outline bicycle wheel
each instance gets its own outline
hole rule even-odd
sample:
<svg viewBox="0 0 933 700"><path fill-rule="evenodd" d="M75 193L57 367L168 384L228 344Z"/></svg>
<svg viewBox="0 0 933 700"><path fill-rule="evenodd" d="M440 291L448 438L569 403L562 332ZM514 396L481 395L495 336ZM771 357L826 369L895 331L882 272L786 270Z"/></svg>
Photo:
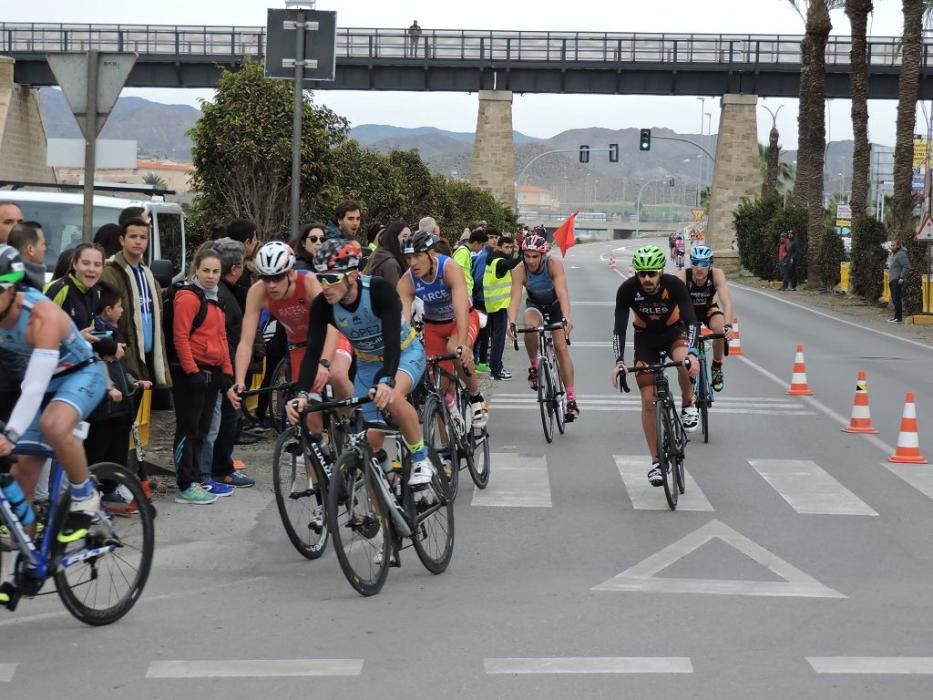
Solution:
<svg viewBox="0 0 933 700"><path fill-rule="evenodd" d="M557 427L560 434L565 434L566 406L566 393L560 377L559 369L555 359L549 364L552 375L551 384L554 393L553 406Z"/></svg>
<svg viewBox="0 0 933 700"><path fill-rule="evenodd" d="M489 481L491 465L490 452L490 441L487 428L483 428L478 434L475 428L470 438L472 446L472 458L468 461L468 465L470 473L475 485L480 489L485 489Z"/></svg>
<svg viewBox="0 0 933 700"><path fill-rule="evenodd" d="M277 390L270 393L270 399L269 410L275 432L280 434L287 424L285 415L286 392L283 390ZM287 355L275 367L270 384L272 386L279 386L287 384L291 381L291 375L290 360Z"/></svg>
<svg viewBox="0 0 933 700"><path fill-rule="evenodd" d="M678 423L673 426L673 430L675 438L675 454L674 461L677 480L677 486L680 494L685 493L685 449L688 441L684 430L681 424Z"/></svg>
<svg viewBox="0 0 933 700"><path fill-rule="evenodd" d="M707 382L707 376L706 372L707 368L705 359L701 361L700 372L697 379L698 389L696 397L696 402L699 409L699 417L702 429L704 443L709 443L709 437L708 411L709 397L709 386Z"/></svg>
<svg viewBox="0 0 933 700"><path fill-rule="evenodd" d="M289 540L301 555L309 559L317 559L325 551L329 537L326 518L321 526L311 526L315 515L318 522L325 513L327 484L326 474L323 479L311 455L302 452L300 427L294 426L279 435L273 452L273 485L277 509Z"/></svg>
<svg viewBox="0 0 933 700"><path fill-rule="evenodd" d="M406 515L413 531L412 541L418 557L427 570L434 574L439 574L446 570L452 556L454 541L454 514L453 499L447 494L444 482L437 467L439 463L436 453L429 448L429 457L434 464L437 472L433 480L426 488L432 490L434 495L433 504L416 498L418 492L414 492L407 487L410 464L409 459L404 480L403 497Z"/></svg>
<svg viewBox="0 0 933 700"><path fill-rule="evenodd" d="M425 445L439 455L445 453L449 454L449 462L441 463L440 473L442 473L447 484L447 488L451 501L455 499L459 490L459 464L460 456L457 442L449 433L450 427L447 428L447 438L445 442L443 428L446 424L447 412L435 394L430 394L426 400L423 414L423 432Z"/></svg>
<svg viewBox="0 0 933 700"><path fill-rule="evenodd" d="M118 464L100 463L89 468L98 484L108 481L128 490L139 507L137 515L114 522L101 511L102 520L89 528L88 534L80 540L63 545L57 543L55 555L57 563L54 578L59 596L67 610L80 621L93 626L108 625L120 619L131 609L142 593L150 572L154 548L154 526L152 510L142 506L147 500L137 477ZM69 516L70 496L66 490L62 495L55 517L57 531ZM116 547L112 552L82 558L91 550L112 545Z"/></svg>
<svg viewBox="0 0 933 700"><path fill-rule="evenodd" d="M666 406L662 401L655 405L658 455L663 475L663 485L666 498L670 509L675 511L678 501L678 490L676 482L676 468L674 456L672 428Z"/></svg>
<svg viewBox="0 0 933 700"><path fill-rule="evenodd" d="M553 407L551 403L551 376L547 358L543 357L539 365L537 390L539 406L544 433L547 443L551 443L553 439L554 427L554 420Z"/></svg>
<svg viewBox="0 0 933 700"><path fill-rule="evenodd" d="M386 508L377 490L373 488L360 454L353 449L341 455L335 466L328 494L327 512L328 522L338 560L346 578L356 591L365 596L375 595L380 591L386 580L391 557L392 541Z"/></svg>

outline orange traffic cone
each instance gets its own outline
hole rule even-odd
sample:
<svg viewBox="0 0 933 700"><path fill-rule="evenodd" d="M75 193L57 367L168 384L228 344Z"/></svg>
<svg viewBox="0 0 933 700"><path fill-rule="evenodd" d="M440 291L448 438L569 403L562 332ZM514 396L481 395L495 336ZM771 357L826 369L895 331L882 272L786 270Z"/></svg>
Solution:
<svg viewBox="0 0 933 700"><path fill-rule="evenodd" d="M812 396L812 392L808 386L803 348L802 344L797 344L795 359L790 387L786 394L798 396Z"/></svg>
<svg viewBox="0 0 933 700"><path fill-rule="evenodd" d="M741 347L741 343L739 327L739 321L737 317L733 317L733 322L732 326L733 338L729 342L729 354L735 356L742 356L743 354Z"/></svg>
<svg viewBox="0 0 933 700"><path fill-rule="evenodd" d="M890 457L888 461L896 463L925 464L929 463L920 452L914 392L907 392L906 399L895 454Z"/></svg>
<svg viewBox="0 0 933 700"><path fill-rule="evenodd" d="M869 404L869 397L867 389L866 373L863 371L859 371L855 396L850 422L848 426L842 428L843 432L866 434L877 434L878 432L873 426L871 422Z"/></svg>

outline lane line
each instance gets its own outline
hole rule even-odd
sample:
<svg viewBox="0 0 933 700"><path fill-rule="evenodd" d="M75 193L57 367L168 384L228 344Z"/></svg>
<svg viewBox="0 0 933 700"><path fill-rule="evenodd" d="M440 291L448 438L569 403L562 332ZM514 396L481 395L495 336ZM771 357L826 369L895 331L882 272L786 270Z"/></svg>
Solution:
<svg viewBox="0 0 933 700"><path fill-rule="evenodd" d="M491 458L496 466L496 478L491 480L489 486L484 490L477 489L473 490L472 506L501 507L548 508L552 507L547 461L547 457L527 457L512 453L492 453Z"/></svg>
<svg viewBox="0 0 933 700"><path fill-rule="evenodd" d="M0 682L11 682L15 673L18 663L0 663Z"/></svg>
<svg viewBox="0 0 933 700"><path fill-rule="evenodd" d="M807 661L815 672L819 674L924 675L933 675L933 657L806 657Z"/></svg>
<svg viewBox="0 0 933 700"><path fill-rule="evenodd" d="M928 465L899 464L895 463L882 462L881 464L895 475L923 494L927 497L933 500L933 469Z"/></svg>
<svg viewBox="0 0 933 700"><path fill-rule="evenodd" d="M286 659L284 660L220 660L190 661L178 660L156 661L151 663L146 674L146 679L185 678L243 678L276 677L341 676L359 676L363 666L363 659Z"/></svg>
<svg viewBox="0 0 933 700"><path fill-rule="evenodd" d="M486 674L693 674L693 666L689 657L555 657L551 658L484 658L484 669Z"/></svg>
<svg viewBox="0 0 933 700"><path fill-rule="evenodd" d="M714 399L716 404L734 402L743 403L766 403L785 404L795 407L803 407L797 401L797 397L773 397L718 396ZM591 400L608 400L627 402L640 402L640 399L621 393L597 394L577 393L578 399ZM522 399L529 398L536 401L536 396L531 390L520 393L495 392L494 397L517 398Z"/></svg>
<svg viewBox="0 0 933 700"><path fill-rule="evenodd" d="M663 490L652 486L648 481L646 475L651 466L651 460L645 455L612 455L623 481L627 492L635 510L652 510L665 511L669 509ZM713 512L714 508L693 479L689 470L685 469L685 493L679 497L678 510L705 512Z"/></svg>
<svg viewBox="0 0 933 700"><path fill-rule="evenodd" d="M717 408L715 412L719 414L769 416L811 416L816 415L816 411L796 410L744 409L740 408ZM641 407L637 405L622 405L618 406L596 405L588 405L584 402L579 402L581 409L585 408L587 411L610 412L641 412ZM537 403L522 403L496 402L492 401L489 406L489 410L517 410L538 411Z"/></svg>
<svg viewBox="0 0 933 700"><path fill-rule="evenodd" d="M749 463L769 484L797 513L808 514L877 516L878 514L851 491L811 460L777 459L748 459Z"/></svg>

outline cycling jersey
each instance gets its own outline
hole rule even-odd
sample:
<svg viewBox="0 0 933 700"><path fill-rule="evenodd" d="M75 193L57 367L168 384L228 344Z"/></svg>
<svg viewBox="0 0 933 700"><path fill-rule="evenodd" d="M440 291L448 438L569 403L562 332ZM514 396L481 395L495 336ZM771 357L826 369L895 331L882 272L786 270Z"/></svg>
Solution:
<svg viewBox="0 0 933 700"><path fill-rule="evenodd" d="M686 269L686 283L697 318L707 322L712 316L723 313L714 301L717 293L714 281L713 268L710 267L705 281L702 285L694 281L692 268Z"/></svg>
<svg viewBox="0 0 933 700"><path fill-rule="evenodd" d="M682 254L685 249L685 242L683 238L677 238L675 244L676 250L678 254Z"/></svg>
<svg viewBox="0 0 933 700"><path fill-rule="evenodd" d="M435 323L445 323L454 319L455 315L452 291L446 282L444 275L445 266L451 259L447 256L439 254L436 258L436 267L434 279L428 282L415 275L410 268L407 273L412 281L415 295L417 298L421 299L424 305L423 318L426 322Z"/></svg>
<svg viewBox="0 0 933 700"><path fill-rule="evenodd" d="M675 333L686 334L688 345L692 348L695 344L695 332L696 316L686 285L674 275L662 274L656 293L649 295L645 293L637 276L633 276L621 284L617 292L613 338L613 345L617 361L623 361L627 321L630 308L633 312L633 324L636 347L648 339Z"/></svg>
<svg viewBox="0 0 933 700"><path fill-rule="evenodd" d="M527 292L528 306L545 307L551 305L557 298L555 286L549 271L549 257L544 255L539 272L532 272L525 263L526 280L525 287Z"/></svg>
<svg viewBox="0 0 933 700"><path fill-rule="evenodd" d="M294 286L294 293L282 299L275 299L267 295L266 305L271 315L284 327L289 344L305 344L307 337L309 318L309 303L304 282L305 271L298 271Z"/></svg>

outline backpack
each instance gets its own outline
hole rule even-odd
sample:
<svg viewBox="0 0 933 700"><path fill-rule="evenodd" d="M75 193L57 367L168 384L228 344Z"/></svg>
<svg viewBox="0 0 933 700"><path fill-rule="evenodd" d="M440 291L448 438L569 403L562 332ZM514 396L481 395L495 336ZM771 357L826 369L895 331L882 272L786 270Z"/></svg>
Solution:
<svg viewBox="0 0 933 700"><path fill-rule="evenodd" d="M172 283L166 291L163 306L162 320L163 334L168 360L171 365L178 365L179 361L174 343L174 303L177 293L184 289L194 292L200 300L200 306L195 316L189 333L189 337L204 323L208 310L208 302L203 290L188 281L180 280Z"/></svg>
<svg viewBox="0 0 933 700"><path fill-rule="evenodd" d="M471 264L471 273L474 281L473 294L475 300L479 301L483 301L483 279L488 262L489 256L489 249L485 247L472 257Z"/></svg>

